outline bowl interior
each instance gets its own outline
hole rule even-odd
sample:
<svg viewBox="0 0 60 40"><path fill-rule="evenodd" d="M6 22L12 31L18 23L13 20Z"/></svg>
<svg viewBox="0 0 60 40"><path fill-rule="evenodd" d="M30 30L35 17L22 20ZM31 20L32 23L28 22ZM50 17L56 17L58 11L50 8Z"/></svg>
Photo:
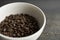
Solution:
<svg viewBox="0 0 60 40"><path fill-rule="evenodd" d="M10 15L13 14L13 15L16 14L21 14L21 13L25 14L25 13L30 15L34 17L38 20L40 28L43 24L44 20L44 19L43 15L40 10L37 9L37 8L30 4L31 5L29 5L25 3L26 4L22 3L11 3L13 4L9 4L1 7L0 10L0 22L4 20L5 17Z"/></svg>
<svg viewBox="0 0 60 40"><path fill-rule="evenodd" d="M44 17L42 13L38 8L33 5L25 3L11 3L13 4L8 4L4 6L3 5L0 9L0 22L4 20L6 16L8 16L12 14L14 15L17 14L21 14L21 13L25 14L25 13L30 15L36 18L39 24L39 27L43 27L42 26L44 22Z"/></svg>

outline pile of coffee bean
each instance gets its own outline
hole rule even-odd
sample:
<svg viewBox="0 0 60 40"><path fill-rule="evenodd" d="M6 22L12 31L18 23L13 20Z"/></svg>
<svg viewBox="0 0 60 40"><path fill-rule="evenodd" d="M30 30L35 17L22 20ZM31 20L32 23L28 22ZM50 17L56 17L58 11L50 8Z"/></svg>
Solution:
<svg viewBox="0 0 60 40"><path fill-rule="evenodd" d="M16 14L14 15L6 16L6 17L0 24L0 33L6 36L13 37L23 37L28 36L33 34L39 30L39 28L37 20L33 17L27 14Z"/></svg>

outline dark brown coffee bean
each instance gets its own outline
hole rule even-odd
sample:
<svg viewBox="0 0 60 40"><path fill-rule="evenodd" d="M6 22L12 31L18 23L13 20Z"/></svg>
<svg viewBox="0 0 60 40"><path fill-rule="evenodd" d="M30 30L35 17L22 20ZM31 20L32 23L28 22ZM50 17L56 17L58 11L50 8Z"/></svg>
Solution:
<svg viewBox="0 0 60 40"><path fill-rule="evenodd" d="M20 22L20 20L17 20L17 22Z"/></svg>
<svg viewBox="0 0 60 40"><path fill-rule="evenodd" d="M13 24L13 26L16 26L16 24Z"/></svg>
<svg viewBox="0 0 60 40"><path fill-rule="evenodd" d="M22 35L19 33L17 33L17 36L20 37Z"/></svg>
<svg viewBox="0 0 60 40"><path fill-rule="evenodd" d="M0 24L0 33L7 36L12 37L23 37L28 36L33 34L39 30L39 28L37 20L33 17L27 14L14 14L16 15L11 15L6 17Z"/></svg>
<svg viewBox="0 0 60 40"><path fill-rule="evenodd" d="M23 32L25 31L21 28L17 29L21 32Z"/></svg>
<svg viewBox="0 0 60 40"><path fill-rule="evenodd" d="M3 29L4 33L7 29L5 28Z"/></svg>
<svg viewBox="0 0 60 40"><path fill-rule="evenodd" d="M18 28L15 27L14 29L16 30Z"/></svg>
<svg viewBox="0 0 60 40"><path fill-rule="evenodd" d="M7 35L8 35L8 32L5 32L2 34Z"/></svg>
<svg viewBox="0 0 60 40"><path fill-rule="evenodd" d="M13 34L13 37L16 37L16 34Z"/></svg>
<svg viewBox="0 0 60 40"><path fill-rule="evenodd" d="M11 28L8 29L9 32L13 32L13 29Z"/></svg>

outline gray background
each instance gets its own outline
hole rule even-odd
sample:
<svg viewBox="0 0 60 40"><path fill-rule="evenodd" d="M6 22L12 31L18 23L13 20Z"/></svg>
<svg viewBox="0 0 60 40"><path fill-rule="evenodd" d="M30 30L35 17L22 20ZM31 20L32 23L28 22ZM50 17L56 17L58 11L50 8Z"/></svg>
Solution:
<svg viewBox="0 0 60 40"><path fill-rule="evenodd" d="M42 34L37 40L60 40L60 0L0 0L0 6L4 5L8 3L15 2L26 2L34 4L39 7L43 10L47 18L47 23L45 28ZM3 40L5 39L2 39L0 36L0 40Z"/></svg>

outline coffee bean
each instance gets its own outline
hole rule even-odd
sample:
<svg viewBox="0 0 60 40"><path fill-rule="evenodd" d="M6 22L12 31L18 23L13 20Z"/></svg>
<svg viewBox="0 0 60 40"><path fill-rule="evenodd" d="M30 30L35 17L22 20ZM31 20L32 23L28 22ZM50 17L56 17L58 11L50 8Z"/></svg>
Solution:
<svg viewBox="0 0 60 40"><path fill-rule="evenodd" d="M13 26L16 26L16 24L13 24Z"/></svg>
<svg viewBox="0 0 60 40"><path fill-rule="evenodd" d="M20 20L17 20L17 22L20 22Z"/></svg>
<svg viewBox="0 0 60 40"><path fill-rule="evenodd" d="M13 29L11 28L8 29L9 32L13 32Z"/></svg>
<svg viewBox="0 0 60 40"><path fill-rule="evenodd" d="M23 37L31 35L38 31L40 29L38 23L38 21L33 17L27 14L17 14L13 15L11 14L10 16L6 16L6 17L0 24L0 33L7 36L12 37Z"/></svg>
<svg viewBox="0 0 60 40"><path fill-rule="evenodd" d="M15 27L14 29L16 30L18 28Z"/></svg>
<svg viewBox="0 0 60 40"><path fill-rule="evenodd" d="M17 36L20 37L22 35L19 33L17 33Z"/></svg>
<svg viewBox="0 0 60 40"><path fill-rule="evenodd" d="M27 30L29 30L29 28L27 27L23 27Z"/></svg>
<svg viewBox="0 0 60 40"><path fill-rule="evenodd" d="M8 32L5 32L2 34L7 35L8 35Z"/></svg>
<svg viewBox="0 0 60 40"><path fill-rule="evenodd" d="M13 37L16 37L16 34L13 34Z"/></svg>
<svg viewBox="0 0 60 40"><path fill-rule="evenodd" d="M6 28L4 28L3 30L5 33L6 29Z"/></svg>

